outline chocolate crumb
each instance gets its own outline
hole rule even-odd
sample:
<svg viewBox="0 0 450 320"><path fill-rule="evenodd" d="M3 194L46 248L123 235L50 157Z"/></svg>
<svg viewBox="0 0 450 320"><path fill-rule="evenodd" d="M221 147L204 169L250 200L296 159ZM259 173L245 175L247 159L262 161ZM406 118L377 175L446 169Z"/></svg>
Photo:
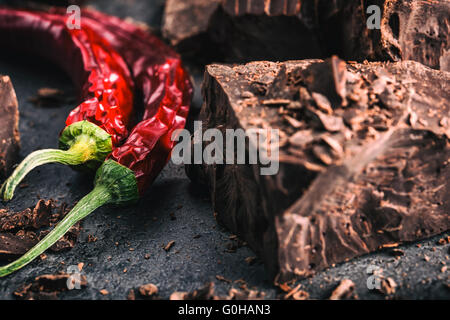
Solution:
<svg viewBox="0 0 450 320"><path fill-rule="evenodd" d="M103 289L99 291L103 296L104 294L104 296L109 294L109 291L105 289Z"/></svg>
<svg viewBox="0 0 450 320"><path fill-rule="evenodd" d="M163 249L167 252L172 248L175 243L175 241L173 240L171 241L164 246Z"/></svg>
<svg viewBox="0 0 450 320"><path fill-rule="evenodd" d="M132 289L131 288L127 296L127 300L135 300L136 296L135 298L135 291Z"/></svg>
<svg viewBox="0 0 450 320"><path fill-rule="evenodd" d="M144 297L151 297L157 294L158 293L158 289L156 285L150 283L145 285L140 286L138 290L139 290L140 295Z"/></svg>
<svg viewBox="0 0 450 320"><path fill-rule="evenodd" d="M397 285L395 281L391 278L389 277L381 280L381 286L379 290L382 293L388 296L392 295L395 293Z"/></svg>
<svg viewBox="0 0 450 320"><path fill-rule="evenodd" d="M355 289L355 285L354 282L349 279L345 279L340 282L340 283L332 293L329 299L332 300L336 300L347 299L351 298L353 294Z"/></svg>

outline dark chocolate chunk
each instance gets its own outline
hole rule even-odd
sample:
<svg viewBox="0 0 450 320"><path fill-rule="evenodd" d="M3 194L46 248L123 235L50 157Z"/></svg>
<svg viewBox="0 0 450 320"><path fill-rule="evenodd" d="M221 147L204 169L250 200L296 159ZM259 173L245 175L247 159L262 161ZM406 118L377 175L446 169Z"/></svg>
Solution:
<svg viewBox="0 0 450 320"><path fill-rule="evenodd" d="M33 209L28 208L20 212L12 212L6 209L0 209L0 232L9 232L14 231L20 229L24 229L29 228L38 229L44 226L50 225L50 220L54 204L52 200L45 201L45 200L40 199L36 205Z"/></svg>
<svg viewBox="0 0 450 320"><path fill-rule="evenodd" d="M163 26L163 35L187 57L208 62L245 62L255 60L270 60L281 61L291 59L322 58L337 54L347 60L365 61L365 59L386 61L414 60L433 68L450 71L450 17L450 2L446 0L427 1L397 0L341 1L289 0L167 0ZM372 20L373 13L366 12L372 5L377 5L380 10L379 28L370 29L368 25Z"/></svg>
<svg viewBox="0 0 450 320"><path fill-rule="evenodd" d="M281 281L312 275L317 271L366 253L435 235L450 229L450 142L450 126L442 120L450 116L450 73L431 69L416 62L346 64L336 58L326 61L315 60L289 61L284 63L256 62L234 66L215 64L207 66L203 88L205 100L200 116L203 121L203 130L216 127L223 132L227 129L271 128L280 130L279 172L275 175L264 176L260 174L261 165L233 165L215 164L187 165L187 172L191 179L209 186L217 220L248 243L263 259L271 273ZM267 105L263 93L251 98L242 98L242 92L251 91L255 82L282 94L277 99L290 100L295 108ZM333 103L327 114L323 109L323 102L312 98L319 89L324 97ZM339 80L342 88L337 90L334 63L341 64ZM339 127L329 126L323 115L341 120ZM274 83L280 70L285 70L287 81ZM310 77L314 70L321 70L323 77ZM284 119L286 115L296 120L295 126ZM334 103L338 92L345 103ZM318 84L332 84L328 89Z"/></svg>
<svg viewBox="0 0 450 320"><path fill-rule="evenodd" d="M22 255L28 251L32 247L38 242L37 238L35 234L27 233L18 234L8 233L0 233L0 261L5 260L9 260L17 257Z"/></svg>
<svg viewBox="0 0 450 320"><path fill-rule="evenodd" d="M300 1L274 1L254 0L250 1L208 0L167 0L163 25L163 35L184 55L202 62L209 61L243 61L273 59L285 60L301 57L322 57L319 40L313 31L314 5L312 1L306 1L300 5Z"/></svg>
<svg viewBox="0 0 450 320"><path fill-rule="evenodd" d="M0 75L0 180L6 177L15 163L19 152L20 144L20 137L18 127L19 118L18 105L16 95L9 77Z"/></svg>
<svg viewBox="0 0 450 320"><path fill-rule="evenodd" d="M413 60L435 69L450 71L450 2L446 0L430 1L398 0L372 0L363 2L355 1L343 1L347 3L333 15L335 21L342 23L335 52L346 58L361 61L365 59L388 59L393 61L404 60ZM381 8L381 28L371 30L367 28L367 7L375 4ZM329 32L325 40L332 41L333 33Z"/></svg>

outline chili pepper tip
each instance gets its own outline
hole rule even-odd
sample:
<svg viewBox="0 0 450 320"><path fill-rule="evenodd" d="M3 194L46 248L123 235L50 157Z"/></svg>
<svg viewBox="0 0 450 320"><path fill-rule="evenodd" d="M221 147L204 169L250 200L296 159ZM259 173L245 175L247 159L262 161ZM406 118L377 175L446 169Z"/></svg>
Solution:
<svg viewBox="0 0 450 320"><path fill-rule="evenodd" d="M106 160L103 164L97 171L93 190L79 201L75 207L59 222L51 232L25 254L15 261L0 268L0 277L6 276L22 268L39 256L54 244L75 224L98 208L106 204L112 204L121 205L135 202L139 197L137 182L133 171L112 160Z"/></svg>
<svg viewBox="0 0 450 320"><path fill-rule="evenodd" d="M59 141L60 149L47 149L35 151L27 156L14 171L10 177L4 182L0 190L0 195L6 201L11 200L14 194L15 189L30 171L39 166L50 163L59 163L77 167L81 165L89 170L96 170L112 150L112 143L110 135L105 131L93 123L86 121L80 121L67 126L61 134Z"/></svg>

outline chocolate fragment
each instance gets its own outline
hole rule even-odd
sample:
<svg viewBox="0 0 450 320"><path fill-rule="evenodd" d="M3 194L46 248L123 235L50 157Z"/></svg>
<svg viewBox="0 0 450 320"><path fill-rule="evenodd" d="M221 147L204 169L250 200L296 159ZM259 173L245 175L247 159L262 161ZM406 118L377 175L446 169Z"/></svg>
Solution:
<svg viewBox="0 0 450 320"><path fill-rule="evenodd" d="M274 128L280 130L279 172L275 175L261 175L262 165L214 164L187 165L187 173L195 182L207 183L218 222L246 241L255 252L262 257L271 274L281 282L312 275L317 271L360 255L438 234L450 229L450 186L448 182L450 175L450 126L441 126L442 118L450 116L450 73L430 69L417 62L346 64L333 58L327 61L315 60L291 61L283 63L259 62L233 66L215 64L207 66L203 88L205 100L200 116L203 121L203 130L216 127L225 135L226 129ZM263 104L276 91L277 99L290 100L294 108ZM330 101L331 108L326 114L313 97L316 89ZM324 121L323 114L342 123L335 127ZM300 129L284 119L286 114L300 123ZM242 92L251 91L254 96L243 100ZM340 66L340 76L336 77L336 63ZM315 77L316 70L320 70L322 77ZM249 160L247 140L245 157ZM412 114L418 121L409 122ZM255 90L255 83L264 90Z"/></svg>
<svg viewBox="0 0 450 320"><path fill-rule="evenodd" d="M349 279L345 279L340 282L340 283L332 293L329 299L332 300L338 300L347 299L351 298L355 290L355 285L353 281Z"/></svg>
<svg viewBox="0 0 450 320"><path fill-rule="evenodd" d="M425 1L397 0L339 1L291 0L167 0L163 26L163 34L184 56L208 62L224 61L229 62L245 62L253 60L271 60L280 61L292 59L322 58L337 54L346 59L359 61L370 60L415 60L433 68L450 71L450 4L448 0ZM367 13L373 4L380 8L380 28L369 29L368 24L373 19L373 13Z"/></svg>
<svg viewBox="0 0 450 320"><path fill-rule="evenodd" d="M360 61L364 59L389 60L395 61L402 60L413 60L435 69L450 71L450 2L446 0L430 1L398 0L372 0L363 2L349 1L345 7L334 15L334 19L342 22L341 34L339 38L341 51L334 51L347 58ZM381 20L380 29L369 30L366 23L368 15L367 8L372 5L378 5L381 9Z"/></svg>
<svg viewBox="0 0 450 320"><path fill-rule="evenodd" d="M150 283L150 284L143 285L138 288L140 289L138 289L141 296L146 297L151 297L157 294L158 293L158 289L155 285Z"/></svg>
<svg viewBox="0 0 450 320"><path fill-rule="evenodd" d="M53 300L58 299L59 293L67 291L70 284L74 282L82 288L87 287L87 281L85 275L77 275L76 279L69 274L63 273L52 275L44 275L36 277L31 283L26 283L12 293L16 298L22 300Z"/></svg>
<svg viewBox="0 0 450 320"><path fill-rule="evenodd" d="M300 5L300 1L289 1L289 5L284 10L282 1L269 1L259 0L255 1L203 0L168 0L166 4L162 33L177 49L185 55L200 62L221 61L244 61L270 59L276 59L285 60L297 57L322 57L319 40L315 36L312 23L314 8L312 1L307 1Z"/></svg>
<svg viewBox="0 0 450 320"><path fill-rule="evenodd" d="M29 228L38 229L44 226L50 225L50 221L53 207L54 207L54 202L51 200L44 201L46 200L40 199L34 208L28 208L20 212L12 212L6 209L0 209L0 232L9 232L21 229Z"/></svg>
<svg viewBox="0 0 450 320"><path fill-rule="evenodd" d="M10 260L24 254L30 249L50 231L41 229L51 227L58 223L69 211L66 205L62 204L57 210L53 200L47 200L40 199L34 208L28 208L19 212L12 212L6 209L0 209L0 260ZM60 239L50 248L51 251L56 252L70 249L74 247L81 229L81 224L77 223Z"/></svg>
<svg viewBox="0 0 450 320"><path fill-rule="evenodd" d="M381 281L381 285L379 291L381 293L387 296L391 296L395 294L397 285L395 281L391 278L389 277L387 278L383 278Z"/></svg>
<svg viewBox="0 0 450 320"><path fill-rule="evenodd" d="M19 119L18 104L15 92L12 85L11 80L8 76L0 75L0 179L6 178L10 172L12 167L16 162L18 156L20 145L20 138L18 126Z"/></svg>
<svg viewBox="0 0 450 320"><path fill-rule="evenodd" d="M0 260L9 260L24 254L32 247L37 243L37 239L36 235L28 234L24 235L8 233L0 233Z"/></svg>

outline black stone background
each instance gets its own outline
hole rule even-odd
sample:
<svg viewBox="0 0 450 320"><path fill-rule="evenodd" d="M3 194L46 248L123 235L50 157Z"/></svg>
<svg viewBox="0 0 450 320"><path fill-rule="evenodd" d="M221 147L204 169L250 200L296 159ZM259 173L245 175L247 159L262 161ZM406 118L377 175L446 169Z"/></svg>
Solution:
<svg viewBox="0 0 450 320"><path fill-rule="evenodd" d="M67 270L68 266L84 262L84 272L88 279L87 289L64 292L59 295L63 299L126 299L129 290L150 282L158 286L160 298L167 299L173 291L191 291L210 281L215 282L217 295L225 295L231 287L236 285L217 280L216 274L231 280L245 279L250 288L265 292L267 298L276 298L280 292L268 279L260 259L250 267L244 258L255 255L248 247L241 247L234 253L225 252L231 234L215 222L207 193L190 183L182 167L169 163L157 180L138 204L124 208L107 207L100 209L84 220L82 232L75 247L69 251L57 254L49 253L45 261L38 259L20 271L0 280L0 299L13 299L12 292L25 282L37 276ZM436 245L439 236L427 240L401 246L406 255L396 259L386 251L364 256L319 273L313 278L300 281L303 290L309 292L311 298L326 299L343 278L349 278L356 283L358 297L365 299L384 299L384 296L367 288L367 267L373 265L383 269L383 274L393 278L398 285L395 298L404 299L450 299L450 291L444 284L449 278L448 272L441 272L442 267L449 264L449 245L441 246ZM36 107L27 101L41 87L59 88L71 95L75 93L69 78L51 64L29 56L8 55L2 47L0 57L0 74L9 74L13 81L20 105L20 130L22 143L21 158L38 149L56 147L58 134L63 127L66 116L74 106L70 104L49 108ZM91 179L60 165L48 165L30 173L25 181L30 187L18 190L14 199L9 204L0 204L0 208L8 207L15 210L21 210L34 205L38 199L54 199L72 204L92 189ZM87 1L98 9L124 18L130 17L148 24L157 32L160 26L164 0L141 1L107 0ZM199 83L202 76L200 72L194 72L197 84L194 113L199 109L201 102ZM176 242L169 252L163 251L162 246L172 240ZM97 237L98 241L87 243L88 234ZM100 293L103 288L110 293L105 296ZM176 215L176 220L171 220L170 213ZM143 258L148 253L151 259Z"/></svg>

